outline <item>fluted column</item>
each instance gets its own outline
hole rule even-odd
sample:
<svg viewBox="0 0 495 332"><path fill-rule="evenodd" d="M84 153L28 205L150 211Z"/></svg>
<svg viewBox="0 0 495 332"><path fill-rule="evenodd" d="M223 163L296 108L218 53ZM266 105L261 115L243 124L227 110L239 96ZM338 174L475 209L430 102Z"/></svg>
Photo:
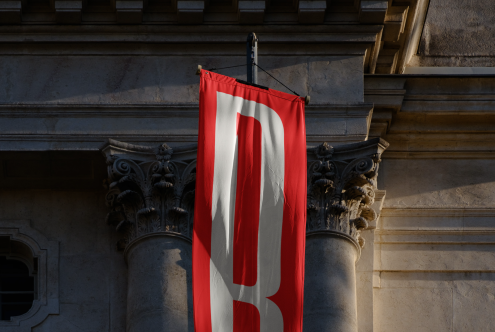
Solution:
<svg viewBox="0 0 495 332"><path fill-rule="evenodd" d="M178 149L178 157L172 160L173 150L164 144L156 148L131 145L115 141L111 141L103 150L107 157L109 190L107 196L107 203L111 210L107 217L107 222L115 227L123 236L116 246L123 251L128 267L127 316L127 332L190 332L194 331L192 307L192 252L191 241L193 214L195 175L195 150L192 158L188 157L188 147Z"/></svg>
<svg viewBox="0 0 495 332"><path fill-rule="evenodd" d="M381 153L389 144L377 138L369 141L339 146L334 148L325 143L308 150L308 203L304 308L304 331L358 332L357 315L356 282L355 264L359 258L365 240L360 237L360 232L376 219L377 215L371 207L374 199Z"/></svg>

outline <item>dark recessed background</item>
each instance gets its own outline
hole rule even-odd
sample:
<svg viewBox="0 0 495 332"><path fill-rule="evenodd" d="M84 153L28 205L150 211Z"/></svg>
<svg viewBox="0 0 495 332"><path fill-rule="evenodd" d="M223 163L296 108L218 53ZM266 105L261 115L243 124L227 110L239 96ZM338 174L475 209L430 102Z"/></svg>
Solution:
<svg viewBox="0 0 495 332"><path fill-rule="evenodd" d="M45 152L4 152L0 153L0 189L52 189L75 190L88 190L103 189L103 181L106 177L107 168L104 161L104 157L100 152L74 151L66 151L60 152L49 151Z"/></svg>

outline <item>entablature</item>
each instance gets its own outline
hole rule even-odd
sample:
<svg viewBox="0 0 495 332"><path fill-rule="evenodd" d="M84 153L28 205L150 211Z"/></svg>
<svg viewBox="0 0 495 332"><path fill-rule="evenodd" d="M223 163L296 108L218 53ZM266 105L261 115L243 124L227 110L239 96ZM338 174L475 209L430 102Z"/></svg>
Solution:
<svg viewBox="0 0 495 332"><path fill-rule="evenodd" d="M495 120L495 75L365 75L365 102L374 103L374 113L369 137L384 137L392 144L383 157L412 158L416 157L427 158L494 158Z"/></svg>
<svg viewBox="0 0 495 332"><path fill-rule="evenodd" d="M199 105L195 103L186 104L156 103L154 104L128 105L90 104L82 105L64 104L12 104L0 105L0 115L3 119L0 123L0 151L97 151L109 136L134 144L157 144L164 139L172 145L197 142L198 114ZM373 105L368 103L353 105L336 105L322 104L308 105L306 109L306 130L308 143L326 141L332 144L359 142L367 139L373 112Z"/></svg>
<svg viewBox="0 0 495 332"><path fill-rule="evenodd" d="M427 7L428 0L408 0L400 2L381 0L308 1L304 0L262 1L175 0L163 1L146 1L108 0L97 2L74 0L70 1L54 0L35 1L31 0L21 1L0 1L0 23L6 24L0 28L0 42L30 44L38 42L77 43L123 43L128 45L134 43L193 43L197 44L217 42L224 43L244 43L246 34L254 29L264 43L343 44L365 44L366 59L364 65L364 72L386 74L403 72L405 65L417 49ZM63 29L57 28L61 24L65 24ZM168 35L164 37L163 31L167 31ZM321 30L326 34L322 39ZM17 47L11 45L7 50Z"/></svg>

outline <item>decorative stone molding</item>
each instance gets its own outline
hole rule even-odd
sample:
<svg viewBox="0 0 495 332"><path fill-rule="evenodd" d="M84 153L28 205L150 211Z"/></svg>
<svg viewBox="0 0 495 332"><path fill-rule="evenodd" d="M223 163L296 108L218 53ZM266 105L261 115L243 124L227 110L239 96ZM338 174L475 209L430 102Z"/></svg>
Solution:
<svg viewBox="0 0 495 332"><path fill-rule="evenodd" d="M4 1L0 2L0 21L3 24L19 24L23 21L21 20L22 12L22 0L15 0L13 1Z"/></svg>
<svg viewBox="0 0 495 332"><path fill-rule="evenodd" d="M113 225L124 235L117 245L122 251L132 242L142 237L157 233L165 233L182 237L190 241L192 235L197 144L172 148L165 144L155 147L140 146L109 140L102 150L106 157L108 170L108 192L106 198L107 204L111 210L106 219L108 224ZM346 236L363 246L365 241L360 238L360 230L365 229L376 220L377 214L371 207L374 201L380 156L389 144L379 138L359 143L338 146L334 148L325 143L308 148L308 208L307 229L308 235L329 231Z"/></svg>
<svg viewBox="0 0 495 332"><path fill-rule="evenodd" d="M203 17L205 6L205 1L201 0L200 1L190 0L177 0L177 22L180 24L203 24Z"/></svg>
<svg viewBox="0 0 495 332"><path fill-rule="evenodd" d="M311 0L312 1L304 0L300 0L298 8L298 18L300 23L309 24L321 24L324 22L327 5L327 1Z"/></svg>
<svg viewBox="0 0 495 332"><path fill-rule="evenodd" d="M55 0L54 4L56 15L56 19L57 23L66 24L80 24L82 19L82 15L83 1L79 0Z"/></svg>
<svg viewBox="0 0 495 332"><path fill-rule="evenodd" d="M360 23L375 24L382 24L385 18L388 7L388 1L384 0L361 0L359 10L359 19Z"/></svg>
<svg viewBox="0 0 495 332"><path fill-rule="evenodd" d="M381 153L386 149L388 143L381 139L377 138L368 141L334 147L324 143L308 150L308 200L307 235L324 231L338 232L347 236L359 243L360 247L364 247L364 239L360 237L360 231L369 227L377 219L377 214L372 208L377 187L377 179Z"/></svg>
<svg viewBox="0 0 495 332"><path fill-rule="evenodd" d="M166 232L181 236L191 240L194 205L195 173L196 162L195 157L195 145L193 157L184 156L184 152L188 152L189 146L177 148L178 157L172 160L174 150L165 144L159 146L155 148L128 144L109 139L109 143L103 150L107 158L108 182L108 192L106 196L107 206L111 209L106 218L108 224L115 226L118 231L123 233L123 237L118 243L118 248L122 250L134 240L153 233Z"/></svg>
<svg viewBox="0 0 495 332"><path fill-rule="evenodd" d="M116 22L119 24L140 24L142 21L144 1L124 0L115 0L116 14Z"/></svg>
<svg viewBox="0 0 495 332"><path fill-rule="evenodd" d="M265 12L266 2L264 1L253 1L239 0L238 5L238 19L240 24L263 24Z"/></svg>

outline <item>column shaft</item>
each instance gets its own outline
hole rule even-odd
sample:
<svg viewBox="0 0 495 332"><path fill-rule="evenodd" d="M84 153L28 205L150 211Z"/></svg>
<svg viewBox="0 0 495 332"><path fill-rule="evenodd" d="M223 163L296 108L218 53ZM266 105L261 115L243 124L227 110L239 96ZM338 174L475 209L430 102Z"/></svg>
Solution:
<svg viewBox="0 0 495 332"><path fill-rule="evenodd" d="M357 245L347 238L329 232L328 234L313 234L307 238L306 247L305 282L303 332L324 332L328 331L335 332L358 332L357 317L356 284L355 264L359 253Z"/></svg>
<svg viewBox="0 0 495 332"><path fill-rule="evenodd" d="M141 238L130 244L125 253L128 264L127 328L127 332L193 332L192 289L192 250L190 242L182 238L168 235L164 234L155 234Z"/></svg>

